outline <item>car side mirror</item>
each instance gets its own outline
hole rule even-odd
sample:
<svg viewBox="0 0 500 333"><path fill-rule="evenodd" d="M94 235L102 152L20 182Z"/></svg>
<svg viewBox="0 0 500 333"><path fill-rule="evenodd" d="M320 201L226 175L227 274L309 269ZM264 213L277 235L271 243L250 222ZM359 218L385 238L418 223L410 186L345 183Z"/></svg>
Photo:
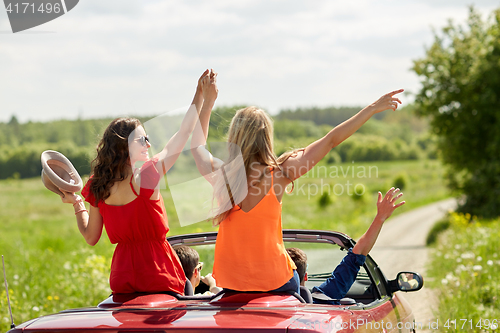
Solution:
<svg viewBox="0 0 500 333"><path fill-rule="evenodd" d="M395 280L389 281L389 285L392 292L399 291L403 291L407 292L420 290L423 286L424 282L422 277L420 274L413 272L399 272Z"/></svg>

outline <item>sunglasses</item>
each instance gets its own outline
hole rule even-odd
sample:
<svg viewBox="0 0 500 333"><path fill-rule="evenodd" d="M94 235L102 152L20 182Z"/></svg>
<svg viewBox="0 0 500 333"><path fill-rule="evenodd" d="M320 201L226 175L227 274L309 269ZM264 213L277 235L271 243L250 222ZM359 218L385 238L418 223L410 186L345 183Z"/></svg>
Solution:
<svg viewBox="0 0 500 333"><path fill-rule="evenodd" d="M149 144L150 144L149 136L147 135L145 136L140 136L135 140L139 141L140 144L145 147Z"/></svg>
<svg viewBox="0 0 500 333"><path fill-rule="evenodd" d="M199 262L195 268L199 273L202 269L204 264L203 262Z"/></svg>

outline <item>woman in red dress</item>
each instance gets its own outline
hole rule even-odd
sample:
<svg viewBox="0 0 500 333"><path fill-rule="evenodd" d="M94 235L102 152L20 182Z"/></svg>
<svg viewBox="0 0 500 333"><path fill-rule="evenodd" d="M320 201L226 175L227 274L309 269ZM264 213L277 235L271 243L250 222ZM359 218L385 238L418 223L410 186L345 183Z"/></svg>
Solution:
<svg viewBox="0 0 500 333"><path fill-rule="evenodd" d="M110 285L113 293L154 292L170 291L183 295L186 278L179 260L171 246L166 240L166 234L169 230L166 212L158 185L161 178L172 166L184 147L200 116L211 111L217 95L216 74L208 70L200 77L192 104L182 122L180 130L172 137L161 152L150 159L148 153L149 139L139 120L131 118L120 118L113 120L106 130L97 148L97 156L93 163L92 175L82 191L86 201L90 203L90 211L86 210L82 198L74 193L64 192L63 202L73 204L79 229L88 244L95 245L101 237L103 224L113 245L117 243L111 266ZM145 162L140 169L134 169L135 162Z"/></svg>

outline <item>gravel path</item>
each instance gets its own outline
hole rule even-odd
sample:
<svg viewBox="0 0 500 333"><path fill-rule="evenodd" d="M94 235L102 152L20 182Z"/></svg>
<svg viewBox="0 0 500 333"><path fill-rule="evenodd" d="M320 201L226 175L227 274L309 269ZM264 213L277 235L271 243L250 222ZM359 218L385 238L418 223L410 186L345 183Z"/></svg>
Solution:
<svg viewBox="0 0 500 333"><path fill-rule="evenodd" d="M432 226L446 214L450 210L456 209L456 199L448 199L410 211L389 219L384 225L380 235L371 253L388 279L394 279L399 271L414 271L419 273L423 276L425 282L426 274L426 266L428 258L428 251L424 244L428 233ZM434 319L433 310L435 310L436 298L432 290L426 287L424 282L424 287L420 291L407 293L403 293L403 297L410 303L414 312L416 322L427 324L430 320Z"/></svg>

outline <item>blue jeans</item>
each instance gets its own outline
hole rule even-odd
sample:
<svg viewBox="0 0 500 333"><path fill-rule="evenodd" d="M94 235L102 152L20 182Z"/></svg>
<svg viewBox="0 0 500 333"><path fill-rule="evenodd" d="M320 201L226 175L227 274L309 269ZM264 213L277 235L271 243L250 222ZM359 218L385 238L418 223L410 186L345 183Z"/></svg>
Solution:
<svg viewBox="0 0 500 333"><path fill-rule="evenodd" d="M314 286L312 292L319 291L333 299L339 300L345 297L345 296L355 281L360 268L364 263L366 259L366 256L353 253L351 248L338 266L334 270L329 278L319 286ZM339 302L335 301L331 304L339 304Z"/></svg>
<svg viewBox="0 0 500 333"><path fill-rule="evenodd" d="M298 293L299 295L300 293L300 281L299 276L296 270L293 270L294 274L292 278L282 286L272 291L275 292L293 291Z"/></svg>

